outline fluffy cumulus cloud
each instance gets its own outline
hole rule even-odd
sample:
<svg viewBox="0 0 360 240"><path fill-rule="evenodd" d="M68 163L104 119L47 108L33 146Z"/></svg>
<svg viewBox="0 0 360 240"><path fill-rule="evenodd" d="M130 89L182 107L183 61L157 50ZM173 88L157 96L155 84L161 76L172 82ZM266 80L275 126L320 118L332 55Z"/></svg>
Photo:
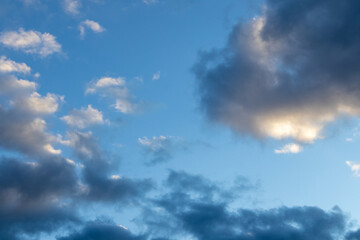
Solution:
<svg viewBox="0 0 360 240"><path fill-rule="evenodd" d="M142 148L143 152L149 159L149 164L154 164L164 162L172 158L173 152L179 150L184 150L188 147L186 143L181 137L165 136L155 136L151 138L146 137L138 138L138 143Z"/></svg>
<svg viewBox="0 0 360 240"><path fill-rule="evenodd" d="M10 150L33 156L41 156L58 154L62 151L53 148L53 144L58 142L57 137L47 132L47 124L43 117L52 114L57 111L59 103L63 97L48 93L46 96L41 96L37 91L37 84L27 80L19 79L11 75L0 75L0 131L0 147Z"/></svg>
<svg viewBox="0 0 360 240"><path fill-rule="evenodd" d="M87 20L82 21L79 25L79 27L80 35L83 36L85 35L86 29L88 29L94 32L95 33L100 33L105 31L105 27L104 29L99 23L92 20L87 19Z"/></svg>
<svg viewBox="0 0 360 240"><path fill-rule="evenodd" d="M70 132L64 137L50 133L45 118L53 117L63 97L49 93L43 96L38 93L38 85L31 81L17 78L9 73L20 72L16 70L0 74L0 147L2 151L0 158L0 239L16 240L29 239L39 239L40 235L53 235L59 231L69 232L67 239L81 239L81 236L104 236L120 237L124 239L145 239L141 236L134 235L128 231L113 224L85 223L77 210L80 205L85 207L93 203L120 203L134 206L142 201L149 190L153 188L151 180L133 179L129 177L123 176L118 173L118 159L105 153L100 147L91 132L81 132L74 130ZM74 110L63 119L70 125L80 128L91 125L105 122L100 112L89 105L86 109ZM75 161L64 157L61 150L66 147L72 149ZM70 226L72 230L79 229L79 232L69 233ZM55 144L61 149L55 149Z"/></svg>
<svg viewBox="0 0 360 240"><path fill-rule="evenodd" d="M55 37L49 33L43 33L36 31L26 31L23 29L19 29L18 31L14 31L2 32L0 35L0 43L4 46L17 50L23 51L27 53L40 55L41 57L45 57L52 54L61 52L61 45L57 42Z"/></svg>
<svg viewBox="0 0 360 240"><path fill-rule="evenodd" d="M29 73L31 70L31 68L27 65L24 63L18 63L12 60L7 58L4 56L0 56L0 73Z"/></svg>
<svg viewBox="0 0 360 240"><path fill-rule="evenodd" d="M90 105L88 105L87 109L83 108L79 110L76 109L72 110L70 114L61 118L64 121L70 126L82 129L95 124L103 124L107 122L103 117L103 116L102 112L96 109L95 109Z"/></svg>
<svg viewBox="0 0 360 240"><path fill-rule="evenodd" d="M360 116L360 84L359 51L360 24L358 18L359 2L355 0L345 1L321 1L268 0L262 14L248 22L240 22L233 29L229 37L227 46L223 49L200 53L200 59L194 69L200 85L199 89L202 107L209 119L228 126L236 132L251 135L258 138L292 139L300 143L310 143L325 136L324 129L328 124L344 116Z"/></svg>
<svg viewBox="0 0 360 240"><path fill-rule="evenodd" d="M90 82L84 94L98 94L104 98L108 98L114 101L112 105L115 109L125 114L137 112L139 108L139 104L137 103L127 87L125 79L121 78L103 77L95 81Z"/></svg>

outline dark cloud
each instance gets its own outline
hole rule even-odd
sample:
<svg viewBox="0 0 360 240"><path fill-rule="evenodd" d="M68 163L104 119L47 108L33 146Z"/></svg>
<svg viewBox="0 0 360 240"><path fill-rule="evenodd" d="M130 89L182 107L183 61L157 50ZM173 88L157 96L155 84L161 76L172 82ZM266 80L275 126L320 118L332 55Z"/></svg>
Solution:
<svg viewBox="0 0 360 240"><path fill-rule="evenodd" d="M24 234L27 236L36 236L43 232L51 232L60 228L80 221L76 215L77 211L65 206L66 199L74 195L77 191L77 178L73 166L67 163L66 160L59 157L55 157L33 162L27 162L23 160L4 158L0 159L0 239L24 239Z"/></svg>
<svg viewBox="0 0 360 240"><path fill-rule="evenodd" d="M188 143L179 137L167 136L155 136L151 138L144 137L138 139L139 144L141 147L144 155L148 160L147 165L153 165L166 162L172 158L174 153L179 150L186 150L188 147Z"/></svg>
<svg viewBox="0 0 360 240"><path fill-rule="evenodd" d="M91 222L86 225L81 231L73 233L66 237L58 238L58 240L111 240L115 239L124 240L145 240L148 238L145 236L132 234L130 231L121 226L116 225L112 223L104 222Z"/></svg>
<svg viewBox="0 0 360 240"><path fill-rule="evenodd" d="M230 207L234 198L217 198L206 196L209 191L212 195L217 194L221 195L223 189L216 184L209 181L202 177L181 172L171 172L166 185L170 188L167 193L153 201L153 208L157 208L157 211L146 210L142 220L148 225L153 236L162 237L166 239L169 236L176 239L182 239L186 237L190 237L200 240L267 240L275 239L292 240L305 240L318 239L329 240L342 239L346 233L348 221L346 216L337 206L328 212L316 207L281 207L268 210L238 208Z"/></svg>
<svg viewBox="0 0 360 240"><path fill-rule="evenodd" d="M63 197L67 197L78 191L77 177L73 165L67 163L65 159L58 157L54 157L35 162L28 162L16 159L4 158L0 160L0 208L19 208L24 209L44 206Z"/></svg>
<svg viewBox="0 0 360 240"><path fill-rule="evenodd" d="M360 238L360 228L359 230L351 232L350 232L347 234L345 239L348 240L359 240Z"/></svg>
<svg viewBox="0 0 360 240"><path fill-rule="evenodd" d="M68 227L71 225L77 224L81 222L79 218L76 215L73 210L69 209L65 209L60 207L46 207L38 209L36 208L21 211L6 209L0 209L0 239L9 240L20 240L29 239L29 237L38 238L40 233L47 233L51 234L52 232L62 228Z"/></svg>
<svg viewBox="0 0 360 240"><path fill-rule="evenodd" d="M109 156L101 150L96 140L91 133L85 133L76 131L68 134L75 153L82 161L83 165L82 174L83 180L86 188L82 196L85 199L91 201L114 201L112 202L128 201L133 202L142 198L152 187L152 181L148 179L144 180L138 180L125 177L115 174L118 167L119 160Z"/></svg>
<svg viewBox="0 0 360 240"><path fill-rule="evenodd" d="M270 137L278 139L289 138L297 141L310 143L321 137L325 125L343 116L359 116L360 76L359 58L360 48L360 3L355 0L344 1L330 0L311 1L287 0L268 0L261 15L246 23L242 21L236 25L229 37L228 44L224 49L201 53L199 62L193 67L198 79L201 105L209 119L226 125L238 133L243 133L262 138Z"/></svg>

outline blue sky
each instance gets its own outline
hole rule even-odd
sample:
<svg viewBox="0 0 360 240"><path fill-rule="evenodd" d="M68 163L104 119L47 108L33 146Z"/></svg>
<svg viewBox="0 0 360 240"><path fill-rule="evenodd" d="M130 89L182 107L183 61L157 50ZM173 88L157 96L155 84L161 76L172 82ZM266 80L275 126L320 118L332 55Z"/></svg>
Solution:
<svg viewBox="0 0 360 240"><path fill-rule="evenodd" d="M1 0L0 5L0 143L1 151L0 184L0 238L7 239L154 239L360 239L360 231L356 231L360 217L359 197L360 177L359 140L360 126L358 46L360 27L357 23L359 5L355 0L346 3L272 0L264 1L208 0ZM280 230L272 221L265 232L262 225L246 226L246 216L238 213L246 210L255 212L257 222L270 215L276 224L289 226ZM316 217L323 214L325 232L319 226L307 230L306 222L319 221ZM216 209L224 205L222 217L214 218L216 228L207 213ZM205 205L209 208L200 219L189 213L202 214ZM224 227L231 216L237 225ZM304 218L282 218L296 213Z"/></svg>

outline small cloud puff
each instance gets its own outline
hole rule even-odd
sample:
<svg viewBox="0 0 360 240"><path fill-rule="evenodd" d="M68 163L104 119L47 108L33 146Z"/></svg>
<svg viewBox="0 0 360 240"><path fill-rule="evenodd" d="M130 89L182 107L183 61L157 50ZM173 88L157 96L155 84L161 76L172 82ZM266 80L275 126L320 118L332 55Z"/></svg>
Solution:
<svg viewBox="0 0 360 240"><path fill-rule="evenodd" d="M350 167L353 172L355 176L360 176L360 172L359 174L360 168L360 164L350 161L346 161L346 164Z"/></svg>
<svg viewBox="0 0 360 240"><path fill-rule="evenodd" d="M296 154L301 152L302 150L302 146L298 144L292 143L288 144L287 144L282 147L278 149L276 149L273 151L277 154Z"/></svg>
<svg viewBox="0 0 360 240"><path fill-rule="evenodd" d="M85 35L85 30L88 29L92 30L95 33L100 33L105 31L106 29L102 27L99 23L92 20L87 19L87 20L82 21L79 25L80 34L83 38Z"/></svg>
<svg viewBox="0 0 360 240"><path fill-rule="evenodd" d="M154 74L153 75L152 80L159 80L161 76L161 72L159 71Z"/></svg>

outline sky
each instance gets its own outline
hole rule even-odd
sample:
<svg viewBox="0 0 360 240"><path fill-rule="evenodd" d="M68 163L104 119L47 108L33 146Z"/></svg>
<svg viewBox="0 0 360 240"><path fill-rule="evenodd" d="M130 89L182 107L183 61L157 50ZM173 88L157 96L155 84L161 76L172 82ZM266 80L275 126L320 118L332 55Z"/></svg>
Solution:
<svg viewBox="0 0 360 240"><path fill-rule="evenodd" d="M358 146L360 139L360 3L356 0L341 1L335 0L200 0L0 0L0 239L9 240L241 240L360 240L360 151Z"/></svg>

